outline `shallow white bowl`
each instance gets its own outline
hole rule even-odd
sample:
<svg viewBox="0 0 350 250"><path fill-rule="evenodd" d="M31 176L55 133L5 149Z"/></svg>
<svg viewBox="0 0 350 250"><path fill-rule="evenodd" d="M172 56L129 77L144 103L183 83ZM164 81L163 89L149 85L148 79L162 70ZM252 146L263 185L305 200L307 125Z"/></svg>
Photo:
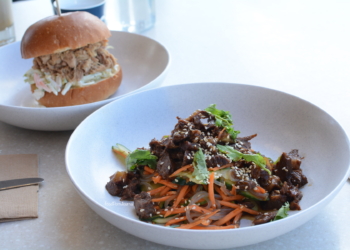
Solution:
<svg viewBox="0 0 350 250"><path fill-rule="evenodd" d="M112 35L108 43L114 47L109 51L115 55L123 70L123 79L120 87L115 94L106 100L101 101L89 104L65 107L49 108L38 108L31 94L29 84L24 82L24 73L31 68L33 59L22 59L20 53L20 41L0 48L0 120L9 124L29 129L53 131L74 129L78 124L90 114L102 106L125 95L138 91L153 88L159 86L166 76L170 61L170 55L166 48L156 41L141 35L124 32L112 31Z"/></svg>
<svg viewBox="0 0 350 250"><path fill-rule="evenodd" d="M296 97L270 89L246 85L218 83L199 83L164 87L146 91L122 98L99 109L80 124L72 135L66 149L66 166L70 177L80 195L95 212L114 225L132 234L144 239L167 245L186 248L211 249L243 246L271 239L287 232L303 224L313 217L332 200L345 182L349 174L349 141L343 129L332 117L317 107ZM228 230L208 231L184 230L163 227L142 222L137 219L131 202L120 202L118 197L112 197L105 189L105 185L113 173L125 169L123 165L111 151L111 146L120 143L133 150L138 147L147 146L151 139L161 137L170 133L177 121L176 116L186 118L197 109L204 109L214 102L218 108L230 111L233 117L235 129L240 130L242 136L258 133L258 137L252 140L252 147L275 160L283 151L288 152L292 149L299 149L299 153L305 157L302 168L310 183L301 189L305 196L300 203L302 211L293 212L285 219L261 225Z"/></svg>

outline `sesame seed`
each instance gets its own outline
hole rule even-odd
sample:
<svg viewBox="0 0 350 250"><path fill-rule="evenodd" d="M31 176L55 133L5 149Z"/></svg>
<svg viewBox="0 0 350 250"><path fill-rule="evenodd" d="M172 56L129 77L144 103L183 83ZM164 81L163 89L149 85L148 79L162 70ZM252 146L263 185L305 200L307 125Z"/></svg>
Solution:
<svg viewBox="0 0 350 250"><path fill-rule="evenodd" d="M129 185L125 185L124 187L123 185L123 189L127 188L128 186Z"/></svg>
<svg viewBox="0 0 350 250"><path fill-rule="evenodd" d="M140 212L142 212L146 209L140 209Z"/></svg>

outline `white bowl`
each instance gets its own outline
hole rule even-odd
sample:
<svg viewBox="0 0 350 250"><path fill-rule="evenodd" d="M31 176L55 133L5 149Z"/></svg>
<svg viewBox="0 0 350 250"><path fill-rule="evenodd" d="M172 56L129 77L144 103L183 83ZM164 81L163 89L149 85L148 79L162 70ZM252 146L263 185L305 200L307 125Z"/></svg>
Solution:
<svg viewBox="0 0 350 250"><path fill-rule="evenodd" d="M282 92L254 86L222 83L197 83L163 87L127 96L105 106L91 115L79 125L70 138L66 150L66 166L71 179L82 198L95 212L114 225L138 237L165 245L186 248L211 249L236 247L252 244L271 239L292 230L306 222L313 217L331 201L344 184L349 174L349 141L342 127L329 115L317 107L305 101ZM201 230L183 230L149 224L138 220L131 202L121 202L118 197L113 197L104 189L110 175L119 170L125 170L124 166L111 151L111 146L120 143L131 149L148 145L151 139L161 137L170 133L177 121L176 116L186 118L197 109L203 109L215 102L218 108L230 111L233 117L235 129L240 130L242 136L258 133L258 137L252 140L252 148L261 152L275 160L283 152L288 152L292 149L299 149L299 153L305 157L302 164L303 171L310 183L301 189L304 195L300 203L302 210L293 212L285 219L260 225L228 230L207 231Z"/></svg>
<svg viewBox="0 0 350 250"><path fill-rule="evenodd" d="M47 108L39 108L36 104L31 94L29 84L24 82L24 73L31 68L33 59L22 59L20 53L20 41L0 48L0 74L1 78L0 85L0 120L9 124L28 129L54 131L75 129L78 124L94 111L104 105L125 95L138 91L153 88L159 86L166 76L170 61L170 55L166 48L158 42L144 36L125 32L111 31L112 35L108 43L114 47L109 51L115 55L123 70L123 79L120 87L115 94L106 100L88 104L67 107Z"/></svg>

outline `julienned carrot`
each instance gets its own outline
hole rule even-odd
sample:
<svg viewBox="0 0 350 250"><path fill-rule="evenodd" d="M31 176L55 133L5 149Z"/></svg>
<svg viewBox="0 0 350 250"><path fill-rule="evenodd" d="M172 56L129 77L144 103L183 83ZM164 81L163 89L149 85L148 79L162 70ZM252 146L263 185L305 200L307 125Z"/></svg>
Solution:
<svg viewBox="0 0 350 250"><path fill-rule="evenodd" d="M224 217L213 223L213 225L220 226L224 224L228 221L235 217L238 214L242 212L242 208L236 208L236 209L232 211L226 215Z"/></svg>
<svg viewBox="0 0 350 250"><path fill-rule="evenodd" d="M238 224L239 221L243 214L242 212L238 214L234 217L233 223Z"/></svg>
<svg viewBox="0 0 350 250"><path fill-rule="evenodd" d="M239 200L243 200L245 197L241 195L235 195L231 196L226 196L228 197L223 200L225 201L230 201Z"/></svg>
<svg viewBox="0 0 350 250"><path fill-rule="evenodd" d="M145 171L152 174L153 172L154 174L154 170L150 168L147 166L145 166L144 168L144 172Z"/></svg>
<svg viewBox="0 0 350 250"><path fill-rule="evenodd" d="M196 184L192 186L192 192L196 192L198 185L199 184Z"/></svg>
<svg viewBox="0 0 350 250"><path fill-rule="evenodd" d="M217 230L232 229L237 228L237 225L229 225L225 226L205 226L207 227L203 226L195 226L190 229L201 230Z"/></svg>
<svg viewBox="0 0 350 250"><path fill-rule="evenodd" d="M159 183L169 187L173 189L177 189L178 187L178 185L168 181L164 180L160 180Z"/></svg>
<svg viewBox="0 0 350 250"><path fill-rule="evenodd" d="M170 220L164 224L166 225L164 226L167 226L178 223L179 222L181 222L186 220L188 219L184 216L176 218L175 218L171 220Z"/></svg>
<svg viewBox="0 0 350 250"><path fill-rule="evenodd" d="M166 187L158 194L161 196L165 196L171 189L171 188L167 186L163 186Z"/></svg>
<svg viewBox="0 0 350 250"><path fill-rule="evenodd" d="M231 191L230 191L232 195L236 195L237 194L236 190L236 186L234 185L232 185Z"/></svg>
<svg viewBox="0 0 350 250"><path fill-rule="evenodd" d="M164 217L167 217L173 214L179 214L184 213L187 211L185 210L190 210L202 213L208 213L212 212L212 211L201 207L197 205L189 205L189 206L177 208L169 208L165 210L167 210Z"/></svg>
<svg viewBox="0 0 350 250"><path fill-rule="evenodd" d="M215 186L215 190L222 198L222 200L227 201L242 200L245 198L244 196L240 195L235 195L231 196L225 195L223 191L217 186Z"/></svg>
<svg viewBox="0 0 350 250"><path fill-rule="evenodd" d="M221 196L223 200L227 200L225 199L229 197L228 196L224 194L224 193L218 186L214 186L215 191Z"/></svg>
<svg viewBox="0 0 350 250"><path fill-rule="evenodd" d="M173 177L177 175L179 173L186 170L191 167L192 167L192 164L191 164L184 166L180 168L171 174L169 177Z"/></svg>
<svg viewBox="0 0 350 250"><path fill-rule="evenodd" d="M208 192L209 200L211 201L212 205L212 207L216 207L214 192L214 178L215 174L216 173L212 172L209 177Z"/></svg>
<svg viewBox="0 0 350 250"><path fill-rule="evenodd" d="M187 192L189 187L188 185L183 185L181 189L173 204L174 209L175 208L179 205L180 201L184 198Z"/></svg>
<svg viewBox="0 0 350 250"><path fill-rule="evenodd" d="M166 186L163 186L159 187L149 191L148 192L151 196L156 194L160 192L165 188L166 188Z"/></svg>
<svg viewBox="0 0 350 250"><path fill-rule="evenodd" d="M218 209L208 214L198 217L194 222L187 224L183 224L179 227L177 228L186 229L191 229L191 228L200 224L204 221L208 219L214 215L221 210Z"/></svg>
<svg viewBox="0 0 350 250"><path fill-rule="evenodd" d="M233 164L231 163L218 167L210 168L207 170L211 171L215 171L226 168L233 166Z"/></svg>
<svg viewBox="0 0 350 250"><path fill-rule="evenodd" d="M262 194L266 193L266 190L260 186L256 186L254 189L255 192L262 193Z"/></svg>
<svg viewBox="0 0 350 250"><path fill-rule="evenodd" d="M173 196L165 196L163 197L158 198L154 198L153 197L152 202L160 202L165 201L172 197ZM175 196L174 197L175 199Z"/></svg>
<svg viewBox="0 0 350 250"><path fill-rule="evenodd" d="M217 139L220 140L220 138L222 135L226 128L223 128L219 133Z"/></svg>
<svg viewBox="0 0 350 250"><path fill-rule="evenodd" d="M161 176L157 175L159 176L156 176L152 177L152 181L156 184L161 180Z"/></svg>
<svg viewBox="0 0 350 250"><path fill-rule="evenodd" d="M169 191L165 194L168 195L173 195L177 194L177 191Z"/></svg>
<svg viewBox="0 0 350 250"><path fill-rule="evenodd" d="M156 184L159 183L169 187L173 189L177 189L178 187L178 185L168 181L162 179L161 176L154 176L156 177L152 177L152 181Z"/></svg>
<svg viewBox="0 0 350 250"><path fill-rule="evenodd" d="M249 213L253 215L257 215L260 213L256 211L248 208L242 205L235 204L227 201L223 201L219 200L219 202L221 205L233 208L242 208L243 211Z"/></svg>

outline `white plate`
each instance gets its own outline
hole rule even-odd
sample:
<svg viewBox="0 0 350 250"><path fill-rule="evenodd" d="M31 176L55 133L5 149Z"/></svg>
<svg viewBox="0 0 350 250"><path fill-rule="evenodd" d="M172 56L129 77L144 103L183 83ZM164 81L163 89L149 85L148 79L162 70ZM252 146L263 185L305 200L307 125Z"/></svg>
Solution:
<svg viewBox="0 0 350 250"><path fill-rule="evenodd" d="M343 129L332 117L317 107L296 97L277 91L259 87L246 85L218 83L198 83L157 88L121 98L99 109L80 124L72 135L66 149L66 164L69 175L80 195L95 212L114 225L140 238L175 247L204 249L228 248L248 245L271 239L294 229L312 218L332 200L345 182L349 174L349 141ZM138 221L131 202L120 202L118 197L112 197L105 189L105 185L113 173L125 169L123 165L111 151L111 146L120 143L131 149L148 145L151 140L170 133L177 121L176 116L186 118L197 109L203 109L213 103L217 104L217 108L231 111L235 129L240 130L242 136L258 133L258 137L252 140L252 147L275 160L284 151L288 152L292 149L299 149L299 153L305 157L302 168L310 183L301 189L304 195L301 203L302 211L293 212L285 219L260 225L228 230L209 231L184 230L163 227Z"/></svg>
<svg viewBox="0 0 350 250"><path fill-rule="evenodd" d="M123 70L123 78L121 86L113 96L106 100L88 104L67 107L49 108L38 108L31 94L29 84L25 83L23 76L25 72L31 68L33 59L22 59L20 53L20 41L0 48L0 121L20 127L29 129L55 131L56 130L69 130L73 129L84 119L94 111L109 102L129 93L141 90L153 88L161 84L164 79L168 69L170 61L170 56L166 48L156 41L141 35L124 32L112 31L112 35L108 43L114 47L110 52L115 55Z"/></svg>

